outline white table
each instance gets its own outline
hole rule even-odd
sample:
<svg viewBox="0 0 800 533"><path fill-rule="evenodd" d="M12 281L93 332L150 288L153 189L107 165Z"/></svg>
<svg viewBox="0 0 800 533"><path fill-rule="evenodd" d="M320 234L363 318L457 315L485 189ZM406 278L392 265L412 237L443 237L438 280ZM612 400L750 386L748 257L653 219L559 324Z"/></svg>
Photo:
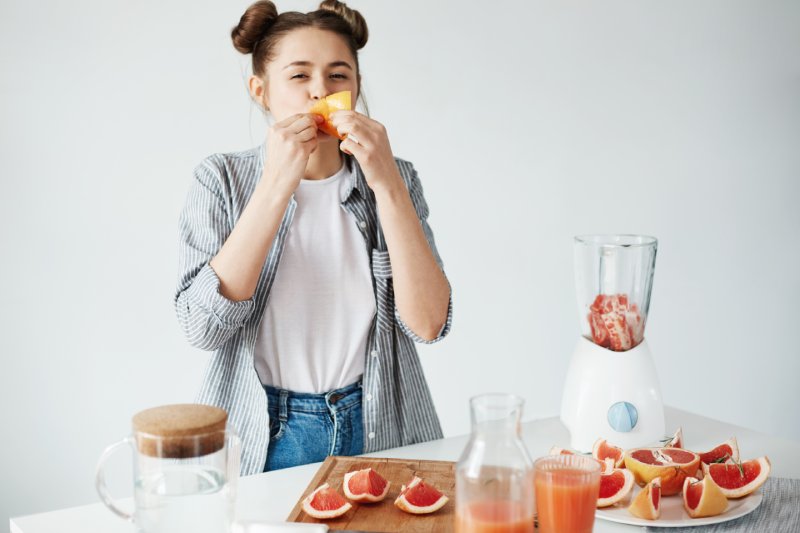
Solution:
<svg viewBox="0 0 800 533"><path fill-rule="evenodd" d="M800 478L800 443L785 439L772 437L750 430L672 408L666 408L667 428L683 427L685 445L700 450L709 449L733 436L737 437L742 458L750 459L763 455L769 456L773 468L772 475L778 477ZM279 522L285 519L319 467L318 463L289 469L241 478L237 503L237 520ZM10 533L132 533L133 527L115 516L100 503L10 519ZM389 457L456 461L467 442L468 435L455 437L369 454L378 457ZM532 457L544 456L552 445L565 447L569 445L568 432L557 417L523 423L523 437ZM594 531L598 533L631 532L644 529L597 520ZM128 503L127 509L133 505L123 499L122 504Z"/></svg>

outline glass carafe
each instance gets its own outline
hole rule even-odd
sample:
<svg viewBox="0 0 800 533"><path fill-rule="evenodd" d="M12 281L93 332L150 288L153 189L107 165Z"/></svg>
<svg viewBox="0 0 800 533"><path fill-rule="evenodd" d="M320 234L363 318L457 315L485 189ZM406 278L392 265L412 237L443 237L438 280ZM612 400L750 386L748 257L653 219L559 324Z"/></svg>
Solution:
<svg viewBox="0 0 800 533"><path fill-rule="evenodd" d="M524 400L517 396L505 394L487 394L472 398L470 402L471 409L472 431L470 439L456 467L456 533L486 533L490 532L533 533L535 507L532 462L520 434L520 423Z"/></svg>

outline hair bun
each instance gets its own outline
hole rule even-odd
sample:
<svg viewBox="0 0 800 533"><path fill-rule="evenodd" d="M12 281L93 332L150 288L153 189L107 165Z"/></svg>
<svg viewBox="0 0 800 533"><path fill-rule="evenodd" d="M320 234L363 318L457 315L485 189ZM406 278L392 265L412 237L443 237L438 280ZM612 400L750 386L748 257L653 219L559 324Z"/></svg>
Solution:
<svg viewBox="0 0 800 533"><path fill-rule="evenodd" d="M333 12L341 17L350 25L353 38L358 49L362 48L366 45L368 38L368 31L366 21L359 11L350 8L343 2L336 0L324 0L319 4L319 9Z"/></svg>
<svg viewBox="0 0 800 533"><path fill-rule="evenodd" d="M269 0L259 0L250 6L241 17L238 25L233 28L231 32L231 36L235 49L244 54L249 54L253 53L256 44L262 39L278 16L278 12L274 3Z"/></svg>

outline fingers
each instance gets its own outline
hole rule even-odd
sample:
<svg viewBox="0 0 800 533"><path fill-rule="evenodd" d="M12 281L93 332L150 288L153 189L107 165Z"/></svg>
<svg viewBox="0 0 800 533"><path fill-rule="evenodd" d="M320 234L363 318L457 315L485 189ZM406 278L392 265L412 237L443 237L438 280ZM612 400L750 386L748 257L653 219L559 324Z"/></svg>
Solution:
<svg viewBox="0 0 800 533"><path fill-rule="evenodd" d="M318 124L322 119L318 115L306 114L295 114L273 125L275 129L284 129L291 133L295 133L296 134L308 128L312 128L316 130Z"/></svg>
<svg viewBox="0 0 800 533"><path fill-rule="evenodd" d="M364 152L364 146L360 142L356 142L357 138L352 135L348 135L339 145L341 151L349 155L353 155L358 159L360 155Z"/></svg>
<svg viewBox="0 0 800 533"><path fill-rule="evenodd" d="M334 124L339 134L352 143L363 146L365 140L369 141L369 132L359 123L352 121L345 121L339 120L338 124Z"/></svg>

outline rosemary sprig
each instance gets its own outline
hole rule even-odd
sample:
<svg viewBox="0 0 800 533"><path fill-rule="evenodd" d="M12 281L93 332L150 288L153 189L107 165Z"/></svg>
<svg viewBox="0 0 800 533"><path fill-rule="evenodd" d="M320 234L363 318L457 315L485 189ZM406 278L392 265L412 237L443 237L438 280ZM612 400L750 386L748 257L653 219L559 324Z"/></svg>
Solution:
<svg viewBox="0 0 800 533"><path fill-rule="evenodd" d="M738 460L732 459L734 463L738 468L740 473L740 477L744 478L745 474L744 471L743 466L740 460Z"/></svg>
<svg viewBox="0 0 800 533"><path fill-rule="evenodd" d="M731 458L730 454L725 454L725 455L712 461L712 464L716 463L717 464L721 464L727 462L727 460Z"/></svg>

